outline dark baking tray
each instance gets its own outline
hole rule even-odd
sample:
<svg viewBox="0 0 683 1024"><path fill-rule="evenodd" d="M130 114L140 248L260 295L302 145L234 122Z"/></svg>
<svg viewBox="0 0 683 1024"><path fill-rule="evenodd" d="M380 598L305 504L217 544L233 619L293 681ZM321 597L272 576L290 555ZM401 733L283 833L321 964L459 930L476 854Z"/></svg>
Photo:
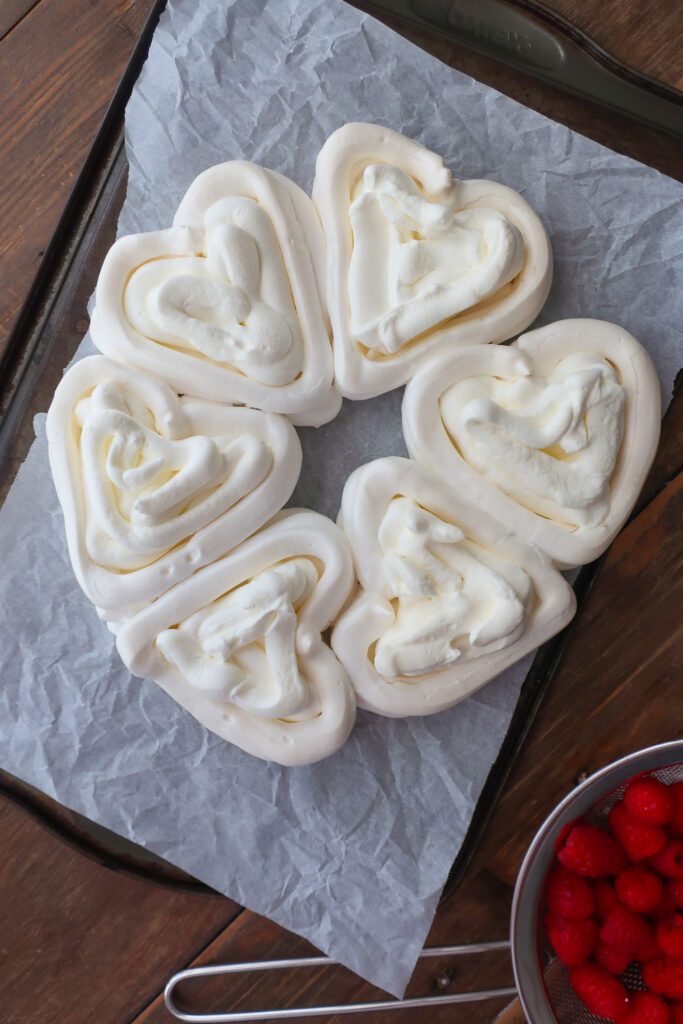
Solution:
<svg viewBox="0 0 683 1024"><path fill-rule="evenodd" d="M589 99L678 139L683 139L683 92L618 62L592 39L565 18L534 0L364 0L356 5L381 17L387 15L414 29L433 33L581 98Z"/></svg>
<svg viewBox="0 0 683 1024"><path fill-rule="evenodd" d="M95 286L99 267L114 238L118 214L126 194L127 168L123 138L124 108L140 70L165 0L157 0L53 237L0 364L0 500L1 504L32 442L34 414L46 410L57 383L88 327L87 304ZM79 847L82 852L115 869L126 870L166 885L206 891L207 887L142 848L64 808L20 780L0 770L0 791L23 807L54 832ZM569 633L568 629L538 650L525 681L508 730L478 802L467 836L456 858L444 890L443 899L453 891L473 853L563 653ZM599 562L583 568L573 583L580 606L598 574Z"/></svg>

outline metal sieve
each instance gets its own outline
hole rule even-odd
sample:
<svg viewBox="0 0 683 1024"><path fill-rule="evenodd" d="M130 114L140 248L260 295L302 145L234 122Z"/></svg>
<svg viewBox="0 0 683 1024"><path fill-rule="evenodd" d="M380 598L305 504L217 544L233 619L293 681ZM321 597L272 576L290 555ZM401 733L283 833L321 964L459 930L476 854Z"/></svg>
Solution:
<svg viewBox="0 0 683 1024"><path fill-rule="evenodd" d="M646 748L609 765L580 784L561 802L543 824L530 846L518 875L512 906L510 943L506 940L422 950L422 957L460 957L510 949L520 1007L510 1006L497 1020L515 1024L522 1021L522 1009L528 1024L605 1024L604 1020L589 1013L569 984L569 971L561 965L550 944L544 928L544 883L555 854L557 841L567 826L580 819L599 824L605 821L611 809L623 794L626 786L633 778L651 775L668 784L683 780L683 739ZM169 980L164 993L165 1006L173 1016L187 1024L230 1024L401 1009L414 1009L473 1002L513 995L514 989L501 989L363 1003L220 1013L193 1013L183 1011L175 1001L175 987L185 981L218 975L326 966L335 962L323 956L282 960L205 966L181 970ZM638 966L631 964L622 978L628 989L643 988Z"/></svg>
<svg viewBox="0 0 683 1024"><path fill-rule="evenodd" d="M580 819L599 825L605 822L612 807L623 795L627 784L636 777L653 776L667 784L683 780L683 741L673 741L644 749L621 759L591 776L570 793L556 808L541 827L528 850L517 879L511 914L511 946L514 975L521 1004L529 1024L604 1024L604 1020L590 1013L569 984L569 971L560 964L549 942L544 926L544 883L554 858L556 843L567 826ZM632 963L621 979L629 989L644 989L638 966Z"/></svg>

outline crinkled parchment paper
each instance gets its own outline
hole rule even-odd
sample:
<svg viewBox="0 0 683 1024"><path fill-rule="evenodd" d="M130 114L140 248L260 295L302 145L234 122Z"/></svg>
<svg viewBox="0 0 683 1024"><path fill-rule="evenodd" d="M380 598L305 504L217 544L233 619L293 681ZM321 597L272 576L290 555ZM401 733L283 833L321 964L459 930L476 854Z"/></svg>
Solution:
<svg viewBox="0 0 683 1024"><path fill-rule="evenodd" d="M0 619L0 757L5 768L78 811L149 848L236 900L310 939L315 945L395 995L403 991L431 921L441 889L508 725L529 660L517 666L458 707L430 718L395 721L360 712L352 739L333 758L313 766L289 770L257 761L207 732L152 683L131 678L118 660L111 637L75 583L68 562L61 515L49 476L42 422L36 442L0 515L4 551ZM580 315L614 319L641 339L656 360L667 401L680 358L679 335L683 319L681 187L654 171L610 152L439 63L369 17L336 0L170 0L126 114L130 183L119 232L165 228L192 177L211 164L244 157L288 175L309 191L317 152L328 134L349 119L389 124L444 155L456 177L492 177L519 190L538 210L549 229L557 262L552 293L539 322ZM345 478L356 465L383 454L405 454L400 428L400 391L373 401L346 404L336 421L322 428L301 430L306 460L294 501L335 516Z"/></svg>

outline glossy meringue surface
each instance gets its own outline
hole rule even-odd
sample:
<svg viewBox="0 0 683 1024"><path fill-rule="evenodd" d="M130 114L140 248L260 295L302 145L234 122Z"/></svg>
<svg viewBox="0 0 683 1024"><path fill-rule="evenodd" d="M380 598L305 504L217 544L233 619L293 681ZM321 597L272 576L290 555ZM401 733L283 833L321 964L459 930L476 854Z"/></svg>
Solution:
<svg viewBox="0 0 683 1024"><path fill-rule="evenodd" d="M519 536L543 550L561 569L586 563L602 554L632 509L657 448L660 429L659 379L647 352L637 340L615 324L589 319L559 321L525 335L508 347L471 348L437 360L416 375L407 388L403 405L403 431L410 454L459 489L467 488L482 507L508 524Z"/></svg>
<svg viewBox="0 0 683 1024"><path fill-rule="evenodd" d="M278 514L270 523L223 558L202 569L128 620L117 633L117 647L125 664L135 674L151 678L209 729L255 756L284 765L307 765L333 753L346 741L355 720L356 701L347 674L321 635L337 616L352 591L354 579L351 555L344 534L327 518L307 510L290 510Z"/></svg>
<svg viewBox="0 0 683 1024"><path fill-rule="evenodd" d="M391 717L433 714L459 702L564 627L574 614L576 600L570 587L545 557L515 536L463 492L454 489L424 466L411 460L391 457L376 460L357 469L346 481L339 521L350 543L361 588L339 618L332 634L332 646L349 673L361 707Z"/></svg>
<svg viewBox="0 0 683 1024"><path fill-rule="evenodd" d="M301 332L279 246L268 217L259 204L248 197L232 196L217 201L205 212L203 237L196 246L204 248L206 254L149 260L133 272L124 290L124 310L129 323L142 335L173 348L200 354L217 364L223 364L264 385L278 387L292 382L303 367L303 345Z"/></svg>
<svg viewBox="0 0 683 1024"><path fill-rule="evenodd" d="M380 524L377 538L383 554L383 570L390 588L398 602L395 624L379 638L375 649L374 664L380 675L387 677L421 675L445 668L466 654L471 657L512 644L524 630L527 605L531 597L531 582L524 571L469 540L461 528L425 509L412 498L395 497L390 502Z"/></svg>
<svg viewBox="0 0 683 1024"><path fill-rule="evenodd" d="M292 558L265 570L182 621L177 625L158 634L155 644L168 662L180 671L189 685L215 699L235 704L251 714L267 718L289 718L307 711L315 715L319 709L312 702L308 686L298 667L295 644L297 609L311 593L319 579L314 564L308 559Z"/></svg>
<svg viewBox="0 0 683 1024"><path fill-rule="evenodd" d="M441 418L452 440L467 461L527 508L537 513L573 527L596 526L604 521L610 510L610 482L623 438L626 392L614 367L597 353L585 352L562 358L548 377L524 376L512 381L493 377L469 378L451 386L440 400Z"/></svg>
<svg viewBox="0 0 683 1024"><path fill-rule="evenodd" d="M520 231L497 210L478 208L455 213L452 206L427 199L409 174L394 166L370 163L353 189L348 215L353 238L348 284L351 332L362 347L389 357L421 335L480 302L518 275L524 261L524 242Z"/></svg>
<svg viewBox="0 0 683 1024"><path fill-rule="evenodd" d="M327 298L333 335L336 386L345 398L370 398L404 384L430 356L464 345L497 342L510 338L532 321L546 299L552 275L552 255L547 235L540 219L517 192L491 181L455 181L441 157L399 133L378 125L350 122L329 136L317 158L313 197L327 240Z"/></svg>
<svg viewBox="0 0 683 1024"><path fill-rule="evenodd" d="M159 433L148 410L118 384L99 384L90 395L80 400L73 413L81 429L80 442L87 524L86 543L91 559L100 566L120 571L135 570L156 560L170 548L187 539L233 505L265 478L272 466L273 453L262 439L247 433L237 438L196 435L175 439Z"/></svg>
<svg viewBox="0 0 683 1024"><path fill-rule="evenodd" d="M82 588L107 618L119 618L180 582L201 566L228 552L279 510L294 488L301 465L301 449L295 430L286 419L259 411L178 397L167 385L102 356L83 358L66 373L56 391L47 419L50 465L63 511L71 561Z"/></svg>
<svg viewBox="0 0 683 1024"><path fill-rule="evenodd" d="M321 270L325 241L312 202L292 181L255 164L237 160L210 168L195 179L179 207L172 228L119 238L106 257L99 276L90 332L96 345L106 355L158 377L177 392L223 403L234 403L286 415L299 425L319 425L335 417L341 400L332 385L333 363Z"/></svg>

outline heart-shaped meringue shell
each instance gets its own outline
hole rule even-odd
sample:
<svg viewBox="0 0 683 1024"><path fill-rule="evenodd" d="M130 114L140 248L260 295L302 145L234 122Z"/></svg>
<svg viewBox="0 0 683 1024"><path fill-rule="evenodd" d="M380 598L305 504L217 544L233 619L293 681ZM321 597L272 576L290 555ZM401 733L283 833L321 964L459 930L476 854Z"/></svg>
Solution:
<svg viewBox="0 0 683 1024"><path fill-rule="evenodd" d="M226 557L205 568L171 590L124 625L117 635L117 649L132 673L152 679L211 731L255 756L285 765L300 765L315 762L335 752L346 741L355 720L355 698L345 670L321 637L347 600L354 582L351 555L343 533L327 518L308 510L287 510ZM157 638L241 586L291 559L306 559L318 569L318 581L296 612L295 648L299 670L315 693L316 706L311 716L292 720L257 716L232 703L215 699L190 684L187 677L162 654Z"/></svg>
<svg viewBox="0 0 683 1024"><path fill-rule="evenodd" d="M144 602L151 601L202 566L227 553L267 521L285 503L295 486L301 466L301 447L295 430L286 418L263 412L177 396L167 385L102 356L92 356L75 363L64 376L55 393L47 418L50 465L64 516L69 554L76 577L87 596L110 618L124 616ZM99 564L89 551L88 532L95 525L89 517L86 474L94 474L94 491L110 490L114 505L103 517L120 516L120 492L108 477L105 465L86 466L77 409L100 388L114 389L142 409L161 445L199 439L205 448L213 449L213 439L220 438L232 460L219 484L199 487L204 504L198 511L185 528L173 526L174 513L161 517L164 524L158 554L148 543L140 568L127 569L115 564ZM122 544L125 552L125 514L121 514ZM179 495L182 505L193 499L191 493ZM220 485L222 489L214 507L211 501Z"/></svg>
<svg viewBox="0 0 683 1024"><path fill-rule="evenodd" d="M340 522L352 548L356 571L362 587L337 621L332 636L332 646L345 667L356 691L359 706L388 717L434 714L458 703L561 630L573 617L576 605L573 591L543 555L510 532L508 528L459 491L450 488L427 468L410 460L391 457L363 465L349 477L343 494ZM389 505L397 497L407 497L446 525L459 527L468 541L506 563L518 574L520 568L531 583L531 597L526 609L523 630L509 645L471 657L465 656L444 668L426 674L385 678L376 669L372 652L380 638L396 623L395 590L390 586L383 564L385 559L378 535Z"/></svg>
<svg viewBox="0 0 683 1024"><path fill-rule="evenodd" d="M322 232L312 202L299 187L281 175L245 161L233 161L207 169L193 183L181 203L171 229L121 237L110 249L99 276L91 330L94 342L104 354L157 376L178 392L221 402L243 404L288 416L298 425L319 425L335 417L341 401L332 385L333 365L321 271L324 249ZM251 338L263 338L263 322L270 332L274 319L287 318L287 310L277 313L260 301L260 295L248 296L224 277L217 279L213 271L200 275L192 269L208 263L211 210L232 197L244 197L267 216L263 231L273 240L266 252L258 249L257 240L247 233L246 245L258 253L251 268L239 252L234 255L235 269L250 278L250 270L267 278L290 306L289 321L300 329L301 363L275 385L250 377L248 366L240 368L185 339L181 345L150 336L164 333L161 328L147 325L148 316L143 312L133 317L141 298L129 298L131 281L138 281L141 270L155 278L155 268L176 259L184 282L188 277L208 289L229 291L233 302L269 313L251 329ZM194 314L182 312L189 299L182 293L171 310L178 323ZM143 298L147 287L156 294L170 282L151 280L139 284ZM220 300L219 293L194 299L199 303ZM199 315L196 328L204 333L211 330ZM234 311L234 331L245 332L238 322L242 314ZM290 297L281 280L283 273L288 281ZM228 255L234 242L228 239ZM174 328L182 334L182 325Z"/></svg>
<svg viewBox="0 0 683 1024"><path fill-rule="evenodd" d="M547 298L552 275L552 255L547 234L538 216L518 193L503 185L487 181L454 181L441 157L395 131L374 124L346 124L328 138L317 158L313 197L322 222L327 244L327 297L333 335L336 386L344 396L355 399L370 398L406 383L428 357L453 350L454 346L499 342L512 337L531 323ZM470 217L488 209L518 232L524 245L523 265L514 278L489 295L426 330L391 354L382 353L371 359L356 337L351 324L349 278L354 242L349 212L353 190L367 167L374 164L397 168L411 177L428 200Z"/></svg>
<svg viewBox="0 0 683 1024"><path fill-rule="evenodd" d="M660 389L657 373L648 354L635 338L617 325L592 319L571 319L554 323L523 335L509 346L471 348L436 358L420 371L406 389L403 405L403 433L411 456L433 470L457 490L470 496L481 508L502 521L528 543L540 549L562 569L589 563L605 551L627 518L638 497L657 448L660 430ZM593 525L572 525L532 510L501 489L493 470L484 474L471 464L453 441L443 420L442 399L454 385L471 378L495 378L512 381L550 377L562 360L587 353L610 364L626 393L623 409L623 436L609 483L608 503L601 521Z"/></svg>

